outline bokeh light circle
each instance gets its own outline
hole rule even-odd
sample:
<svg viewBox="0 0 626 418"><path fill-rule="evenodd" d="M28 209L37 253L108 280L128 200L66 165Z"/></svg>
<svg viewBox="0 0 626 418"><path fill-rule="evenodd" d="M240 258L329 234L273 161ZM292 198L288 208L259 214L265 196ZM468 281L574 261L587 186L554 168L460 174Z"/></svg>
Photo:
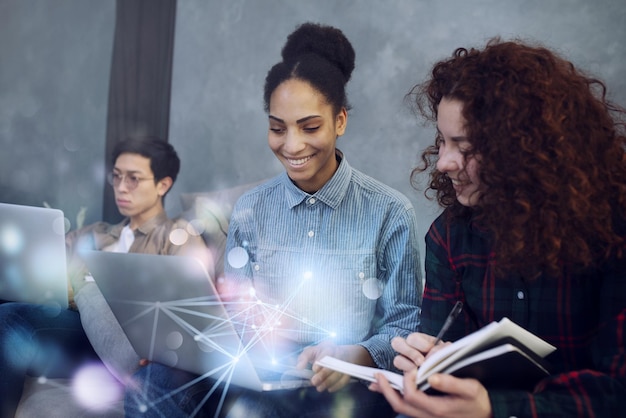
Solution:
<svg viewBox="0 0 626 418"><path fill-rule="evenodd" d="M0 250L6 254L13 256L20 253L24 246L24 237L21 230L17 226L10 224L4 226L0 231Z"/></svg>
<svg viewBox="0 0 626 418"><path fill-rule="evenodd" d="M97 411L105 411L123 399L124 394L122 385L113 377L103 365L89 365L82 368L77 372L72 381L72 388L74 396L79 403L87 408Z"/></svg>
<svg viewBox="0 0 626 418"><path fill-rule="evenodd" d="M382 295L383 287L382 283L376 278L370 278L363 282L362 289L363 293L368 299L375 300L379 299Z"/></svg>
<svg viewBox="0 0 626 418"><path fill-rule="evenodd" d="M169 237L170 242L172 242L172 244L180 246L185 244L188 240L189 236L188 232L184 229L180 228L178 228L171 231Z"/></svg>
<svg viewBox="0 0 626 418"><path fill-rule="evenodd" d="M178 354L174 351L172 350L169 350L162 352L160 356L158 361L163 364L167 366L174 367L176 366L179 360Z"/></svg>
<svg viewBox="0 0 626 418"><path fill-rule="evenodd" d="M183 336L181 333L177 331L172 331L174 332L169 333L166 338L166 344L168 348L172 350L176 350L180 348L182 346L183 342Z"/></svg>
<svg viewBox="0 0 626 418"><path fill-rule="evenodd" d="M230 250L227 256L227 260L231 267L236 268L241 268L247 264L249 260L249 256L247 252L244 248L240 247L235 247Z"/></svg>

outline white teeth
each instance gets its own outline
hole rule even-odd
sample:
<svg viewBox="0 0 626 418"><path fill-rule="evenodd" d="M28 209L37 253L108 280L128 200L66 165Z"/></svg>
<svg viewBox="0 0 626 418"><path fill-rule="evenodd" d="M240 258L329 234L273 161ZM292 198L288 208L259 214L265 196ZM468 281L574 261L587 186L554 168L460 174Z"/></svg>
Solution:
<svg viewBox="0 0 626 418"><path fill-rule="evenodd" d="M311 156L296 160L292 159L287 159L288 162L292 165L301 165L305 163L312 158L310 157Z"/></svg>

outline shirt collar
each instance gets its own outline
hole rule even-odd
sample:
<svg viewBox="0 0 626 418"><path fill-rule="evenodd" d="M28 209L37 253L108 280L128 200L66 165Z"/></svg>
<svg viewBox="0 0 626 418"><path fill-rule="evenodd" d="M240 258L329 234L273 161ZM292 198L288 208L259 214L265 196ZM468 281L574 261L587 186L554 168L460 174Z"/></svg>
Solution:
<svg viewBox="0 0 626 418"><path fill-rule="evenodd" d="M137 228L137 231L141 232L142 234L147 235L153 231L157 227L164 224L168 220L167 215L165 211L162 211L149 220L145 222Z"/></svg>
<svg viewBox="0 0 626 418"><path fill-rule="evenodd" d="M314 197L323 202L334 209L337 208L345 196L349 186L352 175L352 169L341 151L337 149L336 154L339 161L339 165L336 171L329 181L318 191L312 195L308 194L297 187L291 180L285 171L282 175L281 181L285 187L287 204L291 208L295 207L307 198Z"/></svg>
<svg viewBox="0 0 626 418"><path fill-rule="evenodd" d="M138 232L144 235L147 235L151 232L158 226L163 224L168 220L167 215L165 211L162 211L149 220L143 223L135 232L136 234L138 230ZM110 231L110 235L117 239L121 236L121 232L123 228L129 224L130 220L129 218L125 218L123 221L113 227Z"/></svg>

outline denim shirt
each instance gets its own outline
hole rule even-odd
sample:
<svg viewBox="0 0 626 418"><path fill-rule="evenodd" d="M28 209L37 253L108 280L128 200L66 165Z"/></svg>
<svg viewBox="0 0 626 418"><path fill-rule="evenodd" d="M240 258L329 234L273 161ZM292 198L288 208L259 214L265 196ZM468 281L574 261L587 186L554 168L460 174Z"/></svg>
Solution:
<svg viewBox="0 0 626 418"><path fill-rule="evenodd" d="M316 344L327 339L338 344L361 344L379 367L392 368L394 353L389 341L396 336L404 336L417 329L422 291L415 209L404 195L352 168L344 158L333 177L315 194L311 195L296 187L285 173L249 191L238 200L233 212L227 240L225 270L227 280L252 284L259 305L264 307L264 319L275 321L276 331L301 345ZM230 263L237 252L243 254L247 254L247 263Z"/></svg>

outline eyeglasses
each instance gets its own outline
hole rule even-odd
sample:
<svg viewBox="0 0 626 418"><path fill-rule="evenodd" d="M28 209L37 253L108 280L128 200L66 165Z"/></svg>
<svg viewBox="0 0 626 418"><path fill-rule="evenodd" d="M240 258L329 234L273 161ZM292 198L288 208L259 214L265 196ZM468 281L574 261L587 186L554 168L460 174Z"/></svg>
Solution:
<svg viewBox="0 0 626 418"><path fill-rule="evenodd" d="M110 172L107 176L107 180L110 185L117 187L124 181L124 185L130 190L136 189L141 181L149 180L153 180L155 177L147 178L140 178L135 175L131 174L130 175L117 173L115 172Z"/></svg>

